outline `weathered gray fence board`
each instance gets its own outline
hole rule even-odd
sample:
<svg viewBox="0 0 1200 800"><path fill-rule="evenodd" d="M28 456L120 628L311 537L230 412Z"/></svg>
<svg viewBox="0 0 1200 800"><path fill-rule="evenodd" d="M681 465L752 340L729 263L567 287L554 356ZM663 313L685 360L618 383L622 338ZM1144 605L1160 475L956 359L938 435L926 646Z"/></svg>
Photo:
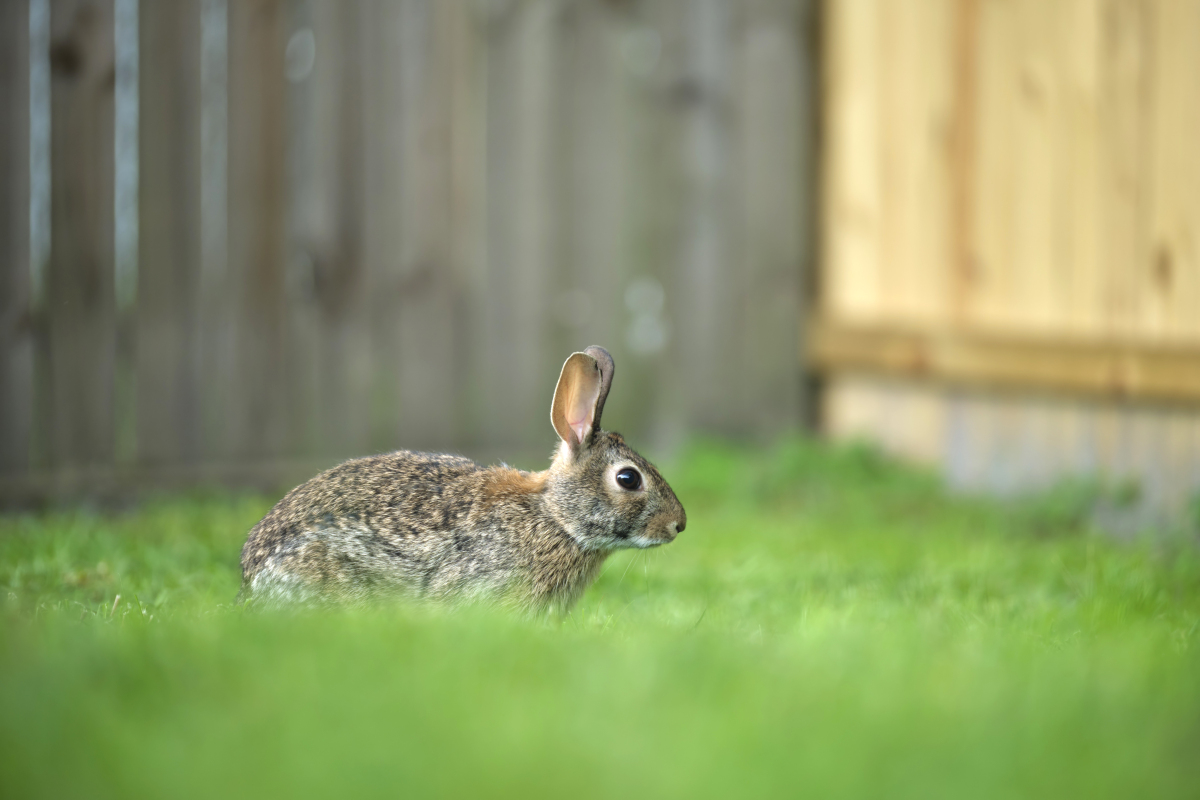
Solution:
<svg viewBox="0 0 1200 800"><path fill-rule="evenodd" d="M198 305L201 271L201 195L200 0L181 0L169 3L141 3L139 7L139 264L136 315L136 413L138 461L148 464L183 463L201 456L201 438Z"/></svg>
<svg viewBox="0 0 1200 800"><path fill-rule="evenodd" d="M406 178L400 153L401 104L398 100L400 77L400 15L403 10L399 4L373 0L365 3L363 36L364 94L373 99L366 105L363 138L364 195L371 200L363 208L363 259L369 297L368 322L370 327L371 361L374 368L371 384L371 445L374 450L386 450L397 446L400 437L396 425L396 411L399 401L395 374L397 369L395 345L398 334L394 311L400 287L396 278L402 244L400 221L404 217L402 183Z"/></svg>
<svg viewBox="0 0 1200 800"><path fill-rule="evenodd" d="M627 199L634 188L626 170L628 143L625 122L631 110L619 45L631 23L626 13L603 5L586 3L567 6L555 26L556 84L554 88L554 146L551 177L554 182L553 222L551 228L554 257L548 276L547 359L556 368L567 354L591 344L604 344L620 363L621 381L606 410L605 424L623 427L628 434L644 416L636 413L643 405L635 401L640 382L633 379L636 366L625 354L625 315L622 294L636 268L626 249L629 233L625 214ZM551 387L547 384L542 391L548 398Z"/></svg>
<svg viewBox="0 0 1200 800"><path fill-rule="evenodd" d="M237 398L239 387L235 379L237 338L236 309L237 296L232 294L228 242L229 205L228 124L228 10L226 5L214 0L201 0L201 256L201 273L197 300L198 308L199 394L202 464L231 463L231 429L225 424L230 408Z"/></svg>
<svg viewBox="0 0 1200 800"><path fill-rule="evenodd" d="M397 441L404 446L425 449L450 447L458 442L460 375L453 362L460 331L457 300L459 265L454 263L452 202L453 130L455 40L466 19L460 4L405 2L398 8L399 50L397 93L391 96L397 104L396 151L379 155L400 160L399 248L386 283L395 298L391 330L395 369L383 374L395 382Z"/></svg>
<svg viewBox="0 0 1200 800"><path fill-rule="evenodd" d="M289 418L286 327L287 303L285 234L287 213L286 126L284 58L286 39L284 0L240 0L229 4L228 275L227 296L234 309L237 340L232 378L236 392L231 394L222 424L228 455L245 458L273 457L285 452Z"/></svg>
<svg viewBox="0 0 1200 800"><path fill-rule="evenodd" d="M735 92L740 126L742 170L742 256L745 272L744 406L757 410L755 419L742 421L749 430L770 436L797 425L802 404L800 366L796 352L803 295L801 285L811 247L814 211L808 203L815 180L812 160L814 103L811 68L806 62L804 31L811 30L812 3L795 0L776 0L748 3L743 10L740 83Z"/></svg>
<svg viewBox="0 0 1200 800"><path fill-rule="evenodd" d="M801 271L810 249L808 207L811 43L804 38L810 1L608 3L599 1L492 3L408 0L229 0L227 32L214 2L140 3L141 112L139 285L133 313L113 309L111 3L63 0L55 15L96 8L108 51L107 117L90 128L74 124L62 104L77 46L57 50L55 129L66 119L71 141L56 139L56 159L104 151L105 186L58 196L90 197L86 220L106 213L107 241L65 224L51 270L49 323L32 360L34 391L54 400L33 424L33 453L41 435L73 453L62 464L95 466L72 486L106 468L141 476L150 464L210 476L226 465L320 461L392 447L445 448L530 462L554 442L547 409L559 366L570 351L596 342L613 350L621 375L605 420L646 445L675 443L690 429L774 433L800 419L796 354ZM137 452L132 462L113 452L113 364L134 371ZM114 355L117 328L137 356L130 366ZM80 132L106 141L80 148ZM55 207L69 221L74 200Z"/></svg>
<svg viewBox="0 0 1200 800"><path fill-rule="evenodd" d="M330 337L323 328L311 221L315 182L318 120L315 116L316 23L314 17L318 10L313 0L289 0L285 7L285 60L283 68L286 79L285 103L287 142L286 159L287 175L285 244L286 248L285 277L287 289L285 338L288 344L287 382L288 404L288 427L284 434L290 454L310 454L320 452L319 389L321 384L319 343Z"/></svg>
<svg viewBox="0 0 1200 800"><path fill-rule="evenodd" d="M30 271L29 210L30 199L29 84L29 0L0 0L0 108L4 109L0 122L0 472L13 472L27 467L32 426L33 360Z"/></svg>
<svg viewBox="0 0 1200 800"><path fill-rule="evenodd" d="M305 391L312 401L307 411L310 443L305 452L336 456L367 452L370 448L371 387L373 376L370 335L368 286L363 257L364 173L365 163L362 151L364 129L363 83L365 66L360 59L366 32L362 1L342 3L312 2L310 19L316 47L311 76L298 89L308 95L298 124L309 131L304 153L292 153L305 177L298 190L296 242L302 267L312 271L304 277L309 312L300 323L308 328L293 331L293 345L309 359L305 379L315 382Z"/></svg>
<svg viewBox="0 0 1200 800"><path fill-rule="evenodd" d="M457 2L449 22L449 81L447 85L450 120L450 144L448 185L448 211L451 233L448 244L454 290L454 311L456 322L456 335L450 369L454 374L457 449L464 450L480 441L478 417L473 415L470 399L478 393L472 359L473 335L478 326L479 289L486 265L484 206L486 127L486 26L478 8Z"/></svg>
<svg viewBox="0 0 1200 800"><path fill-rule="evenodd" d="M733 222L738 209L729 202L736 185L731 160L731 68L734 52L729 30L734 9L718 0L699 0L682 5L683 58L671 92L682 116L679 147L682 219L678 249L676 321L684 346L678 350L689 388L680 408L690 427L730 431L747 423L739 397L743 388L741 352L743 284L737 270L730 268L735 256Z"/></svg>
<svg viewBox="0 0 1200 800"><path fill-rule="evenodd" d="M552 253L552 180L549 156L553 147L552 96L558 73L554 45L556 5L543 3L509 5L489 21L487 48L486 280L478 349L483 396L478 399L483 422L480 433L485 445L526 446L547 436L547 405L562 354L548 352L545 346Z"/></svg>
<svg viewBox="0 0 1200 800"><path fill-rule="evenodd" d="M643 433L662 446L677 445L688 428L688 406L695 382L680 357L687 346L685 315L686 276L680 255L683 244L685 190L679 153L683 136L683 109L692 96L684 67L687 36L684 24L687 10L682 3L657 3L644 6L644 16L637 21L643 35L658 43L657 61L643 65L643 75L633 90L634 105L629 113L630 162L628 166L631 184L626 211L630 252L636 275L652 277L663 289L663 306L659 315L665 337L664 350L653 356L632 354L623 361L639 370L632 375L623 365L622 370L649 414ZM635 317L625 302L623 290L619 341L630 340Z"/></svg>
<svg viewBox="0 0 1200 800"><path fill-rule="evenodd" d="M63 468L111 463L114 449L114 366L116 329L114 283L114 96L115 74L112 0L52 0L50 56L51 84L51 249L47 278L47 310L49 319L51 455L55 464Z"/></svg>

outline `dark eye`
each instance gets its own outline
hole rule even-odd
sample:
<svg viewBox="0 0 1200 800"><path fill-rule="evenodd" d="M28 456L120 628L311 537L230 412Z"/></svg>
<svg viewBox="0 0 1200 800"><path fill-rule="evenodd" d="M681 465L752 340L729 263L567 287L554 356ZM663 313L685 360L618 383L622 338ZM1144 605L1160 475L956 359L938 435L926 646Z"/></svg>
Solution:
<svg viewBox="0 0 1200 800"><path fill-rule="evenodd" d="M642 483L642 477L636 469L630 468L623 468L616 473L616 480L619 486L626 490L633 491L639 489Z"/></svg>

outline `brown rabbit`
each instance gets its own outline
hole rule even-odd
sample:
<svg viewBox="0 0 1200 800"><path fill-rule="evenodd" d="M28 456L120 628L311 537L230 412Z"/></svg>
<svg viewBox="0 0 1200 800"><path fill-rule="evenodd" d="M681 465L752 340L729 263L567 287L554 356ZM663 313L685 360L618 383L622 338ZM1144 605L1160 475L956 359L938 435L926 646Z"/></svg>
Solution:
<svg viewBox="0 0 1200 800"><path fill-rule="evenodd" d="M551 421L561 440L548 470L531 474L505 465L486 467L458 456L403 451L351 460L316 476L287 494L251 531L241 554L243 581L239 599L272 605L359 603L381 596L400 595L444 601L474 598L492 599L535 610L569 609L595 577L604 560L616 549L652 547L672 541L686 526L686 512L656 468L626 445L620 434L600 430L600 420L615 368L609 352L594 346L571 355L564 363L553 399Z"/></svg>

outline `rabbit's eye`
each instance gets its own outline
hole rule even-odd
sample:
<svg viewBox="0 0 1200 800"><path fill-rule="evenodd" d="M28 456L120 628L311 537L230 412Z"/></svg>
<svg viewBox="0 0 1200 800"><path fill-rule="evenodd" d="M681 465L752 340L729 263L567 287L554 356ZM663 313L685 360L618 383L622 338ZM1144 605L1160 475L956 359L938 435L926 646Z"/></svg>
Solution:
<svg viewBox="0 0 1200 800"><path fill-rule="evenodd" d="M642 483L642 477L636 469L630 468L623 468L617 472L615 477L618 485L627 490L632 491L639 489Z"/></svg>

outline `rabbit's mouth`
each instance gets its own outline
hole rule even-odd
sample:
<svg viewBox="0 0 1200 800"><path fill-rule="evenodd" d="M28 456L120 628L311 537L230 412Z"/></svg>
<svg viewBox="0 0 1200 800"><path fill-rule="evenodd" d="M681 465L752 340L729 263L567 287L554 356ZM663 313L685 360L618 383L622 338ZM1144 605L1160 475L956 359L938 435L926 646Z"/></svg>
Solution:
<svg viewBox="0 0 1200 800"><path fill-rule="evenodd" d="M634 537L631 541L634 547L641 549L646 549L663 545L674 541L678 534L678 523L673 521L660 530L658 535L651 535L645 534Z"/></svg>
<svg viewBox="0 0 1200 800"><path fill-rule="evenodd" d="M638 536L631 540L632 545L638 549L648 549L660 546L668 543L674 539L658 538L654 538L646 536Z"/></svg>

